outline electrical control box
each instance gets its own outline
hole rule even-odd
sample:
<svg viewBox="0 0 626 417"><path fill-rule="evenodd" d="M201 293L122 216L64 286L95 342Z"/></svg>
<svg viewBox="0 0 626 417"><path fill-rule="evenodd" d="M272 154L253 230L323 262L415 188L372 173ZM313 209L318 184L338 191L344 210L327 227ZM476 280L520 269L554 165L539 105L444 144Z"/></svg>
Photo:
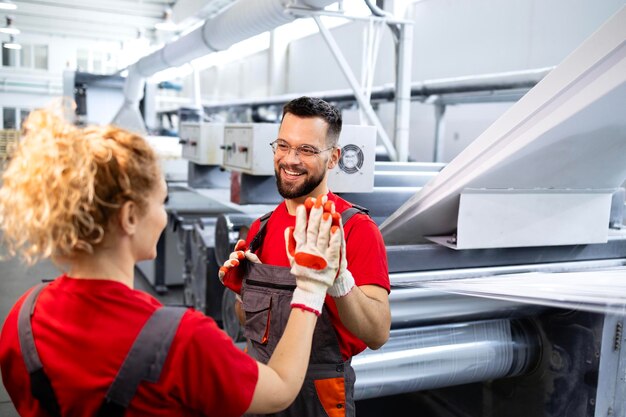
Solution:
<svg viewBox="0 0 626 417"><path fill-rule="evenodd" d="M372 192L374 188L374 173L376 150L376 142L377 132L375 126L349 125L343 125L338 144L341 149L341 154L338 164L329 172L328 179L329 189L333 192L339 193Z"/></svg>
<svg viewBox="0 0 626 417"><path fill-rule="evenodd" d="M182 157L199 165L222 165L223 155L222 148L224 141L224 123L209 123L186 121L188 122L181 122L179 128L179 137L182 148Z"/></svg>
<svg viewBox="0 0 626 417"><path fill-rule="evenodd" d="M273 158L273 154L270 143L277 138L279 128L279 124L275 123L226 123L224 127L223 158L223 167L229 170L236 171L252 175L274 175Z"/></svg>

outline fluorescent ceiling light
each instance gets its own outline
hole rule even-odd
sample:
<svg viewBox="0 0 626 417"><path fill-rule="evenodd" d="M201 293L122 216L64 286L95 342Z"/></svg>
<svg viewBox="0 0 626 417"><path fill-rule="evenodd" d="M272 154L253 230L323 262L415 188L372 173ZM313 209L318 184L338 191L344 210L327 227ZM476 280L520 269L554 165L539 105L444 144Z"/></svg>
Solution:
<svg viewBox="0 0 626 417"><path fill-rule="evenodd" d="M20 30L16 28L10 27L4 27L0 28L0 33L1 33L12 35L16 35L20 34Z"/></svg>
<svg viewBox="0 0 626 417"><path fill-rule="evenodd" d="M6 26L4 27L0 27L0 33L2 33L12 35L16 35L20 34L20 30L17 28L13 26L13 18L10 16L6 16Z"/></svg>
<svg viewBox="0 0 626 417"><path fill-rule="evenodd" d="M13 36L11 36L10 39L10 41L6 43L3 43L3 47L7 49L17 50L21 50L22 49L22 45L14 41Z"/></svg>
<svg viewBox="0 0 626 417"><path fill-rule="evenodd" d="M12 35L16 35L20 34L20 30L16 28L12 27L0 27L0 33L2 33Z"/></svg>
<svg viewBox="0 0 626 417"><path fill-rule="evenodd" d="M0 10L13 10L17 9L17 5L11 1L9 0L4 0L0 1Z"/></svg>
<svg viewBox="0 0 626 417"><path fill-rule="evenodd" d="M177 31L178 29L177 25L174 22L172 18L172 10L170 9L166 9L163 13L163 21L159 22L158 22L154 25L155 29L165 31Z"/></svg>

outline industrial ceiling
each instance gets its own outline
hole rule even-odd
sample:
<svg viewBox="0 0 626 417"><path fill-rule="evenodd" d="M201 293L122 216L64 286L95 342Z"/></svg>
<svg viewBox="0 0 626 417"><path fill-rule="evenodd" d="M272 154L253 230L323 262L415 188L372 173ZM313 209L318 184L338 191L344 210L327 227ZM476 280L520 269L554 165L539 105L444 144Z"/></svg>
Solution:
<svg viewBox="0 0 626 417"><path fill-rule="evenodd" d="M155 23L163 22L169 11L178 32L184 31L214 13L218 12L231 4L235 0L61 0L8 0L18 6L15 10L0 10L0 15L13 17L13 25L22 32L52 37L124 42L143 36L154 39L156 34Z"/></svg>

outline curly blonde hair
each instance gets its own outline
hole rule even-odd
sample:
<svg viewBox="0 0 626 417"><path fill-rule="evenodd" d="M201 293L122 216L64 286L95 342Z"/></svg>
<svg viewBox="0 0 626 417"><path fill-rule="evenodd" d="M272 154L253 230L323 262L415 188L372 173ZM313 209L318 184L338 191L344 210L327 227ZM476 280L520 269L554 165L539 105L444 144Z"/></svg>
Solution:
<svg viewBox="0 0 626 417"><path fill-rule="evenodd" d="M147 208L147 196L161 179L161 173L157 155L149 143L142 137L114 126L78 128L65 122L51 111L37 110L30 114L23 124L23 136L10 156L10 160L3 175L0 191L0 226L9 256L20 255L29 265L47 257L58 258L71 257L79 252L90 253L103 239L112 219L126 200L135 202L141 211Z"/></svg>

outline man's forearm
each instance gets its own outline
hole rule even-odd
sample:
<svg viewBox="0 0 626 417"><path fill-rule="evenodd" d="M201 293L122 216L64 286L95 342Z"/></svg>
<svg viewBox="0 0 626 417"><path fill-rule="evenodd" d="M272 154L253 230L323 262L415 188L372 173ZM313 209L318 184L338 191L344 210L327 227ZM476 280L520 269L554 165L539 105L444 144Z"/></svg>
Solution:
<svg viewBox="0 0 626 417"><path fill-rule="evenodd" d="M378 349L388 340L391 320L387 292L384 288L374 285L365 285L359 287L355 286L347 295L334 299L342 322L350 332L363 341L370 349Z"/></svg>

